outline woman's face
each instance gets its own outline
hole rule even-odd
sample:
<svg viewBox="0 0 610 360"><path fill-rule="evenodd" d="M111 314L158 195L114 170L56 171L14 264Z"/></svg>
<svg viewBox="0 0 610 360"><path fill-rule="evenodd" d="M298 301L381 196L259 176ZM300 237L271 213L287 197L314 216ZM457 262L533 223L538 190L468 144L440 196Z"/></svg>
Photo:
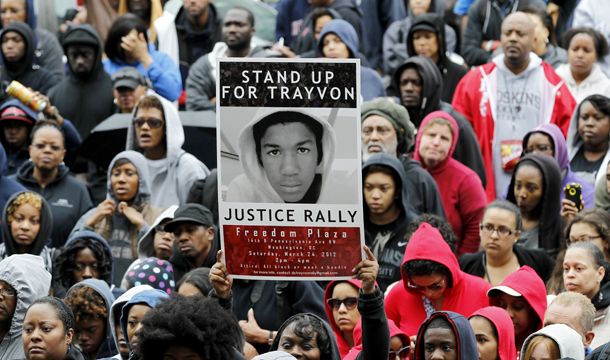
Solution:
<svg viewBox="0 0 610 360"><path fill-rule="evenodd" d="M162 230L165 225L169 223L170 219L166 219L160 223L155 230L154 238L153 243L153 247L157 258L164 260L168 260L172 256L173 250L173 243L174 241L173 234L164 230Z"/></svg>
<svg viewBox="0 0 610 360"><path fill-rule="evenodd" d="M53 127L45 126L36 131L35 135L29 148L30 158L36 168L41 171L51 171L57 168L64 159L65 154L64 143L61 133Z"/></svg>
<svg viewBox="0 0 610 360"><path fill-rule="evenodd" d="M49 305L41 303L30 307L24 319L22 334L22 341L25 354L27 360L60 360L64 358L68 351L68 345L72 342L73 329L69 329L67 333L64 332L64 324L59 320L55 309Z"/></svg>
<svg viewBox="0 0 610 360"><path fill-rule="evenodd" d="M40 211L35 207L27 203L26 203L19 206L13 213L13 221L10 222L12 236L18 247L25 248L31 246L35 240L40 230Z"/></svg>
<svg viewBox="0 0 610 360"><path fill-rule="evenodd" d="M549 135L539 132L535 132L530 135L527 143L524 150L527 154L545 154L554 157L554 149L553 142Z"/></svg>
<svg viewBox="0 0 610 360"><path fill-rule="evenodd" d="M111 185L115 195L119 201L125 201L129 202L133 200L138 192L139 184L139 178L136 167L131 163L127 163L113 169L111 173Z"/></svg>
<svg viewBox="0 0 610 360"><path fill-rule="evenodd" d="M609 141L610 125L610 117L595 108L589 101L586 101L581 104L580 108L578 126L578 131L583 140L586 145L594 146Z"/></svg>
<svg viewBox="0 0 610 360"><path fill-rule="evenodd" d="M18 21L26 22L27 13L26 0L2 0L0 3L0 16L2 23L5 27L13 22Z"/></svg>
<svg viewBox="0 0 610 360"><path fill-rule="evenodd" d="M426 56L434 60L438 61L438 42L436 33L426 30L418 30L413 33L413 46L417 54L420 55Z"/></svg>
<svg viewBox="0 0 610 360"><path fill-rule="evenodd" d="M411 0L410 3L409 2L413 15L416 17L422 14L427 13L429 9L431 4L431 0Z"/></svg>
<svg viewBox="0 0 610 360"><path fill-rule="evenodd" d="M287 352L298 359L311 360L319 360L321 356L321 351L317 343L317 332L313 339L308 340L296 335L294 332L294 323L285 328L281 335L279 343L278 351Z"/></svg>
<svg viewBox="0 0 610 360"><path fill-rule="evenodd" d="M319 17L316 22L314 30L314 37L316 41L317 42L320 36L320 34L324 26L328 23L334 19L328 15L324 15Z"/></svg>
<svg viewBox="0 0 610 360"><path fill-rule="evenodd" d="M427 168L432 169L439 165L443 161L447 158L451 148L453 136L451 129L446 125L436 123L426 128L423 133L420 142L419 153L422 158L424 163Z"/></svg>
<svg viewBox="0 0 610 360"><path fill-rule="evenodd" d="M554 360L552 359L551 359L551 355L548 346L543 342L538 344L537 344L532 351L532 352L529 359L526 360Z"/></svg>
<svg viewBox="0 0 610 360"><path fill-rule="evenodd" d="M142 320L145 314L152 308L145 304L134 304L130 309L128 315L126 331L127 331L127 341L129 342L131 349L137 349L137 332L142 326Z"/></svg>
<svg viewBox="0 0 610 360"><path fill-rule="evenodd" d="M196 295L207 296L207 294L204 295L196 286L189 282L183 282L178 290L178 293L185 296L194 296Z"/></svg>
<svg viewBox="0 0 610 360"><path fill-rule="evenodd" d="M361 317L357 307L350 310L342 303L338 310L333 309L333 316L335 323L339 328L341 332L352 332ZM332 293L332 298L340 300L344 300L350 297L358 297L358 290L348 282L342 282L335 286Z"/></svg>
<svg viewBox="0 0 610 360"><path fill-rule="evenodd" d="M495 258L499 257L512 251L514 242L519 238L520 233L514 233L507 236L500 235L499 230L510 231L517 230L517 224L516 215L512 212L508 210L497 208L489 208L484 214L481 224L486 227L493 227L495 230L490 235L481 229L480 232L481 244L487 255Z"/></svg>
<svg viewBox="0 0 610 360"><path fill-rule="evenodd" d="M324 56L328 58L345 59L350 58L349 50L347 46L336 34L332 33L327 33L323 39L323 52Z"/></svg>
<svg viewBox="0 0 610 360"><path fill-rule="evenodd" d="M570 64L570 68L573 74L577 74L583 76L588 76L592 69L593 64L598 60L598 57L593 39L590 35L583 33L577 34L571 39L568 50L568 59Z"/></svg>
<svg viewBox="0 0 610 360"><path fill-rule="evenodd" d="M596 245L600 250L605 253L607 252L608 244L604 242L603 238L598 236L601 235L596 231L595 227L587 223L582 222L578 223L575 223L571 226L569 235L570 243L585 241L584 239L593 238L591 239L592 243Z"/></svg>
<svg viewBox="0 0 610 360"><path fill-rule="evenodd" d="M592 299L599 290L601 281L603 280L605 273L604 267L596 265L592 257L587 250L580 248L571 248L566 251L563 264L563 279L566 290L580 293Z"/></svg>
<svg viewBox="0 0 610 360"><path fill-rule="evenodd" d="M77 251L75 255L74 267L73 274L73 282L74 284L78 283L87 279L100 279L100 265L96 257L94 252L89 248L84 248Z"/></svg>
<svg viewBox="0 0 610 360"><path fill-rule="evenodd" d="M499 306L505 309L511 318L514 326L515 336L526 335L535 332L541 320L529 304L525 298L521 296L517 297L509 295L505 293L501 293L499 297Z"/></svg>
<svg viewBox="0 0 610 360"><path fill-rule="evenodd" d="M525 165L518 168L515 176L514 191L515 199L519 208L522 213L530 213L537 207L541 200L543 193L543 176L539 169L533 166Z"/></svg>
<svg viewBox="0 0 610 360"><path fill-rule="evenodd" d="M106 318L101 318L99 319L93 319L77 321L75 324L75 334L76 341L79 345L82 351L86 353L97 353L103 341L105 340L107 332L106 325Z"/></svg>
<svg viewBox="0 0 610 360"><path fill-rule="evenodd" d="M199 353L188 347L184 346L179 346L173 345L175 346L170 346L163 356L163 360L204 360L203 356Z"/></svg>
<svg viewBox="0 0 610 360"><path fill-rule="evenodd" d="M479 360L499 360L498 351L498 340L494 335L494 325L487 319L480 316L474 316L469 321L476 338L479 355Z"/></svg>

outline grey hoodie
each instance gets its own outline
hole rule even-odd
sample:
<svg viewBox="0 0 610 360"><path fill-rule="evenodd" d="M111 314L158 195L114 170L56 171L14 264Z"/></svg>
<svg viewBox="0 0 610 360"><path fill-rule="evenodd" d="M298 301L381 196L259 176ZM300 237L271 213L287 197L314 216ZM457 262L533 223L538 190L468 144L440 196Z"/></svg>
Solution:
<svg viewBox="0 0 610 360"><path fill-rule="evenodd" d="M130 301L133 296L143 291L148 290L153 290L152 286L146 285L142 285L131 288L127 291L117 299L115 300L110 309L109 322L109 328L111 329L114 342L117 349L119 348L118 337L115 330L117 324L120 324L120 320L122 313L122 308L126 303Z"/></svg>
<svg viewBox="0 0 610 360"><path fill-rule="evenodd" d="M138 258L143 261L145 258L152 257L156 256L154 248L154 239L156 232L155 228L162 222L167 219L173 219L175 210L179 207L176 205L172 205L157 217L155 221L150 227L144 236L141 237L138 243Z"/></svg>
<svg viewBox="0 0 610 360"><path fill-rule="evenodd" d="M574 330L568 326L563 324L554 324L545 327L529 336L525 341L521 350L522 357L525 356L526 351L529 344L533 337L540 335L545 336L555 341L559 347L560 351L559 358L571 358L575 360L585 360L584 351L582 341L582 337Z"/></svg>
<svg viewBox="0 0 610 360"><path fill-rule="evenodd" d="M67 292L66 297L70 294L71 291L82 286L86 286L91 288L104 298L107 310L111 309L111 305L114 303L115 299L108 285L105 281L97 279L87 279L72 286ZM117 346L113 340L113 331L109 321L112 316L108 316L106 339L102 340L97 358L100 359L114 356L118 354ZM83 352L83 356L87 359L88 355ZM96 359L88 359L92 360Z"/></svg>
<svg viewBox="0 0 610 360"><path fill-rule="evenodd" d="M161 96L153 94L163 104L166 134L165 138L167 147L166 158L167 162L157 174L150 173L151 182L149 186L151 194L151 205L166 209L172 205L181 205L185 203L191 186L196 180L205 178L210 172L208 168L194 156L181 149L185 139L183 128L176 107L170 102ZM132 121L127 132L126 150L142 150L137 139ZM138 107L136 106L132 114L134 118Z"/></svg>
<svg viewBox="0 0 610 360"><path fill-rule="evenodd" d="M15 310L9 331L0 342L0 360L20 359L25 358L21 336L25 314L30 305L37 299L49 294L51 282L51 274L46 270L42 259L38 256L27 254L14 255L0 262L0 280L5 282L13 287L17 293L17 300Z"/></svg>

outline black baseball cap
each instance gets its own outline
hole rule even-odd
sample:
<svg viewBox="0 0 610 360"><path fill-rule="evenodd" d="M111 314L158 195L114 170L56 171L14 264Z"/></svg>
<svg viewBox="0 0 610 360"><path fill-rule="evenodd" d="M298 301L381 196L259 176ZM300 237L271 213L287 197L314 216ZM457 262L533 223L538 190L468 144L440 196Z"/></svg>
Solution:
<svg viewBox="0 0 610 360"><path fill-rule="evenodd" d="M214 225L213 220L213 216L210 210L206 207L200 204L189 203L182 205L176 209L173 220L168 223L164 226L164 230L168 232L173 232L179 223L187 222L196 223L205 227L209 227Z"/></svg>
<svg viewBox="0 0 610 360"><path fill-rule="evenodd" d="M144 77L136 68L127 66L122 68L112 75L111 78L113 82L113 89L116 89L120 87L126 87L134 90L139 86L137 85L147 86L146 80Z"/></svg>

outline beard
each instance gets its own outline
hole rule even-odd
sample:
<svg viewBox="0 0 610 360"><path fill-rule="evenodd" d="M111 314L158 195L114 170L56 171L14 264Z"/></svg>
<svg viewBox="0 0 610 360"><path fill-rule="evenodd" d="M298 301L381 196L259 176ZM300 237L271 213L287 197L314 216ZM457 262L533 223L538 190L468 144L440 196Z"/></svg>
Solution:
<svg viewBox="0 0 610 360"><path fill-rule="evenodd" d="M379 152L394 154L397 149L398 141L395 137L394 139L388 142L384 143L377 141L371 141L367 144L362 144L362 159L363 163L367 161L375 154ZM372 152L368 150L374 146L380 147L381 151L374 151Z"/></svg>

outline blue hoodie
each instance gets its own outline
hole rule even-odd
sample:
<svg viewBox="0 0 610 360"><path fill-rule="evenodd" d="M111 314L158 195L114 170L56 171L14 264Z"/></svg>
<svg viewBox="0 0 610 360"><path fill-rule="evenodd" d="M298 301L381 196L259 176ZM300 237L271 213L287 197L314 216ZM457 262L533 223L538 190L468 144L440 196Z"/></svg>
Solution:
<svg viewBox="0 0 610 360"><path fill-rule="evenodd" d="M6 203L11 196L16 193L21 191L25 191L27 189L15 181L3 176L2 175L7 165L7 159L6 154L4 148L0 142L0 208L4 209ZM2 233L0 231L0 243L3 242Z"/></svg>
<svg viewBox="0 0 610 360"><path fill-rule="evenodd" d="M128 346L132 351L128 337L127 326L127 322L129 314L129 311L133 305L139 304L143 304L147 305L151 308L153 308L157 305L160 304L163 299L169 299L169 295L163 291L154 289L156 290L146 290L138 293L133 296L128 302L123 305L121 318L120 319L120 324Z"/></svg>
<svg viewBox="0 0 610 360"><path fill-rule="evenodd" d="M351 24L344 20L338 19L334 19L324 26L317 43L316 57L325 57L323 50L324 44L324 39L327 34L333 33L340 38L342 42L346 45L350 53L349 58L357 58L359 46L358 34ZM361 66L361 94L364 101L368 101L378 97L385 97L386 94L382 79L377 72L370 68Z"/></svg>
<svg viewBox="0 0 610 360"><path fill-rule="evenodd" d="M475 334L467 318L457 313L449 311L438 311L429 316L421 325L418 332L414 358L413 360L425 360L425 352L424 335L431 321L438 317L442 317L446 319L452 327L456 338L458 354L456 360L464 360L479 359L479 354Z"/></svg>
<svg viewBox="0 0 610 360"><path fill-rule="evenodd" d="M70 292L76 288L83 286L87 286L98 292L104 299L106 303L107 313L110 314L112 304L114 303L115 299L114 295L112 294L108 285L105 281L97 279L87 279L72 286L66 295L66 298ZM119 353L114 340L113 331L109 324L109 320L110 316L108 316L106 326L107 331L105 339L102 342L97 358L100 359L113 357ZM88 358L87 354L82 353L86 360ZM92 360L96 359L88 359Z"/></svg>

